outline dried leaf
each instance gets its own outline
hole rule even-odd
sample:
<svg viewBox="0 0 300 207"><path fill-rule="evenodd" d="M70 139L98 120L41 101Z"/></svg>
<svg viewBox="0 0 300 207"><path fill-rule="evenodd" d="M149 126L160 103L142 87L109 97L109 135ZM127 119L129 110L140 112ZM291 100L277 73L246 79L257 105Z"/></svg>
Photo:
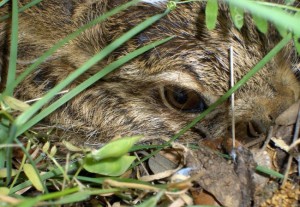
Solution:
<svg viewBox="0 0 300 207"><path fill-rule="evenodd" d="M289 146L284 142L285 141L280 138L276 138L274 137L270 139L275 143L275 145L286 152L288 152L289 148Z"/></svg>
<svg viewBox="0 0 300 207"><path fill-rule="evenodd" d="M22 111L28 110L27 109L31 106L29 105L28 104L13 97L8 96L4 96L3 99L6 104L11 108L15 110Z"/></svg>
<svg viewBox="0 0 300 207"><path fill-rule="evenodd" d="M172 160L169 158L168 158L166 153L158 153L158 154L154 156L149 159L149 166L152 172L155 174L169 170L175 169L178 165L178 163L174 162L177 160Z"/></svg>

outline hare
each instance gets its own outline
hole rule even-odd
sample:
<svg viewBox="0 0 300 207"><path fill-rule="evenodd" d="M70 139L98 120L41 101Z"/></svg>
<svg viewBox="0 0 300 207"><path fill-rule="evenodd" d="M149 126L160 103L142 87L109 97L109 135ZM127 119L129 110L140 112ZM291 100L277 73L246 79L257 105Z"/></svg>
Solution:
<svg viewBox="0 0 300 207"><path fill-rule="evenodd" d="M216 29L208 30L205 25L205 5L200 2L191 2L177 5L176 9L117 49L109 57L95 65L67 88L73 88L84 80L102 69L106 65L132 51L153 41L170 36L175 36L172 40L141 55L108 75L65 104L44 120L47 124L80 134L77 136L63 137L75 143L104 143L117 136L144 135L144 140L170 138L205 110L229 89L229 47L233 45L234 53L235 82L239 80L268 53L281 38L270 25L267 37L258 31L250 18L246 16L245 24L239 31L230 20L228 9L224 5L220 5ZM86 61L122 34L150 16L163 12L166 7L166 1L158 1L144 0L87 30L74 40L63 46L26 78L15 90L15 96L24 101L40 97L79 67ZM122 0L45 0L19 14L18 75L56 42L98 16L128 1ZM237 128L245 135L240 135L240 139L246 139L250 123L258 133L265 132L280 113L286 109L299 98L300 84L295 75L297 58L290 44L257 74L236 92L235 116ZM196 141L202 139L211 139L226 135L231 125L230 104L225 102L193 127L180 138L181 141ZM2 84L5 77L5 70L7 63L9 39L10 19L0 23L0 36ZM19 0L19 6L25 5L30 0ZM1 14L8 13L9 7L1 8Z"/></svg>

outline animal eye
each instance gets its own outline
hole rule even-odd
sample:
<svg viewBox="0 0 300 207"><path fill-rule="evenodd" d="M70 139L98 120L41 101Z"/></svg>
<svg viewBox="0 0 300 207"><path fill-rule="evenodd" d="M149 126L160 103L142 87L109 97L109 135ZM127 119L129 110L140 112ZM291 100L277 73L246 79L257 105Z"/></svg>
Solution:
<svg viewBox="0 0 300 207"><path fill-rule="evenodd" d="M207 106L205 102L201 96L196 91L180 87L172 86L165 86L163 92L164 100L167 104L176 109L185 112L203 112L206 108L207 110Z"/></svg>

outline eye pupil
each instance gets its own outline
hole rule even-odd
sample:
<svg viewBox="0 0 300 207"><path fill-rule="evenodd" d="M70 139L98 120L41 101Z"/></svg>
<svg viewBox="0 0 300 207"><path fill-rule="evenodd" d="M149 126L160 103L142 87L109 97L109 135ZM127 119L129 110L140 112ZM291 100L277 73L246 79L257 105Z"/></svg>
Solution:
<svg viewBox="0 0 300 207"><path fill-rule="evenodd" d="M185 112L191 112L195 113L204 111L207 107L207 106L204 100L200 95L200 94L193 90L183 88L174 86L167 86L165 87L164 88L164 92L163 97L167 103L167 105L180 111Z"/></svg>
<svg viewBox="0 0 300 207"><path fill-rule="evenodd" d="M177 91L174 91L173 95L175 100L176 101L180 104L185 104L187 102L188 98L188 94L183 90L181 89Z"/></svg>

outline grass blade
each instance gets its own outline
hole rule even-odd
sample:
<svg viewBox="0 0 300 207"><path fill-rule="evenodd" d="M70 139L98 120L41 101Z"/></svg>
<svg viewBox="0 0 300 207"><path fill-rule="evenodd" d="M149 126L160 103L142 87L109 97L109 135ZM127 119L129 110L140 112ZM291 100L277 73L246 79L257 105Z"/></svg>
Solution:
<svg viewBox="0 0 300 207"><path fill-rule="evenodd" d="M7 79L6 88L6 95L8 95L12 96L14 87L13 86L14 80L15 82L16 70L17 53L18 45L18 0L13 0L12 3L12 21L11 36L11 40L10 53L9 62Z"/></svg>
<svg viewBox="0 0 300 207"><path fill-rule="evenodd" d="M242 27L244 23L244 9L242 8L240 8L231 3L232 1L229 2L230 13L232 20L233 21L235 26L240 30Z"/></svg>
<svg viewBox="0 0 300 207"><path fill-rule="evenodd" d="M205 19L207 27L210 30L214 29L216 25L218 13L218 1L216 0L208 0L208 1L206 5L205 12Z"/></svg>
<svg viewBox="0 0 300 207"><path fill-rule="evenodd" d="M256 15L252 15L252 17L254 21L254 23L259 31L265 34L267 33L268 27L268 23L266 19L262 18L261 17Z"/></svg>
<svg viewBox="0 0 300 207"><path fill-rule="evenodd" d="M300 35L294 35L294 44L297 51L298 55L300 55ZM300 18L300 12L298 12L295 14L295 18L296 16L299 20Z"/></svg>
<svg viewBox="0 0 300 207"><path fill-rule="evenodd" d="M0 2L0 7L1 7L9 1L10 0L4 0Z"/></svg>

